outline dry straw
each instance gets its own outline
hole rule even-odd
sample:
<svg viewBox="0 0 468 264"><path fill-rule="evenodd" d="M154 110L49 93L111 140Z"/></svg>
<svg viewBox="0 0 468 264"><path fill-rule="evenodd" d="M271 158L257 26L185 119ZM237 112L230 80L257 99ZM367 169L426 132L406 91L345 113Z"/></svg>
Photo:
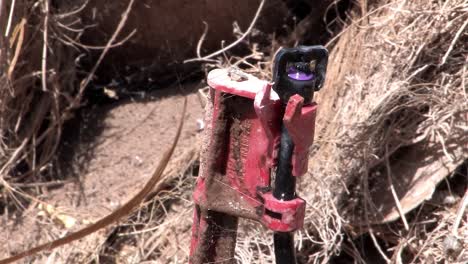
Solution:
<svg viewBox="0 0 468 264"><path fill-rule="evenodd" d="M361 1L350 14L344 28L328 45L331 50L327 83L316 99L320 107L316 146L311 158L309 175L305 175L300 191L308 203L305 229L296 235L300 258L308 263L328 263L332 257L344 251L358 262L366 263L356 244L343 242L345 236L355 237L361 234L368 233L381 255L387 262L402 263L402 252L410 252L414 263L427 263L429 258L439 260L448 258L443 252L443 238L450 234L450 227L457 215L447 207L437 211L430 210L424 215L408 218L406 214L432 196L437 183L449 176L467 158L466 143L468 104L465 85L466 79L466 49L461 39L466 36L467 6L464 1L451 1L443 3L422 1L384 1L369 3ZM244 220L239 229L236 259L239 263L274 263L272 247L272 234L257 224ZM176 238L187 238L190 234L190 213L184 210L178 214L172 211L159 225L165 228L152 227L164 237L174 236L170 230L177 230ZM252 67L247 71L268 79L271 62L251 64L245 58L229 57L224 53L220 60L211 60L215 65ZM176 247L168 241L157 246L172 249L159 251L155 256L163 262L178 263L187 261L187 252L180 251L174 256L174 250L183 248L181 244ZM414 225L426 216L435 218L438 224L435 229L428 224ZM387 237L390 226L383 223L396 223L400 231ZM250 59L264 56L253 45ZM395 248L382 248L377 239L383 239ZM466 221L459 226L460 233L466 232ZM179 241L188 247L188 239ZM407 167L400 160L416 166ZM141 256L135 248L133 257Z"/></svg>
<svg viewBox="0 0 468 264"><path fill-rule="evenodd" d="M1 66L0 71L0 186L2 203L10 204L13 200L18 206L22 206L21 200L17 198L18 194L24 197L23 191L16 187L16 183L35 183L44 181L44 176L52 172L52 163L60 141L64 123L72 117L75 110L82 105L84 91L109 49L124 43L116 40L125 23L134 1L129 2L114 33L102 49L101 55L90 71L78 85L77 79L79 48L97 48L80 46L78 40L85 28L78 16L88 2L83 0L83 5L75 6L64 4L60 10L52 9L48 0L40 1L17 0L5 3L3 0L0 9L0 28L6 28L2 33L0 51Z"/></svg>
<svg viewBox="0 0 468 264"><path fill-rule="evenodd" d="M395 261L403 249L393 252L379 248L374 230L375 225L395 221L402 222L399 240L406 241L410 240L415 219L410 220L404 215L431 197L437 184L451 173L468 158L468 100L466 86L466 46L462 40L466 35L466 26L468 18L466 1L429 2L423 1L398 1L360 2L359 6L349 18L349 25L328 44L332 49L327 84L316 100L320 103L317 149L312 156L310 175L303 187L303 192L309 202L308 222L317 235L319 251L311 256L311 261L326 263L329 257L340 248L343 231L351 236L369 232L383 258L390 262ZM432 248L418 247L425 252ZM331 204L335 204L339 209L333 210ZM422 257L416 261L426 263ZM401 248L408 249L401 242Z"/></svg>
<svg viewBox="0 0 468 264"><path fill-rule="evenodd" d="M372 239L391 239L395 247L393 251L376 244L383 258L393 263L401 263L403 250L410 252L415 264L450 258L444 252L444 239L453 233L453 225L459 217L448 207L422 212L436 219L436 228L416 223L422 217L408 217L408 212L432 197L436 184L448 176L467 158L468 113L466 29L468 21L468 3L463 0L441 1L415 1L390 0L386 1L359 1L347 18L347 26L327 45L331 50L327 84L316 99L320 106L315 148L311 158L309 175L305 175L300 192L308 203L305 229L297 234L299 254L309 263L327 263L335 254L344 251L363 262L355 245L343 243L345 234L352 237L368 232ZM60 14L52 13L47 0L41 1L14 0L8 2L0 1L0 132L0 191L4 203L19 202L15 182L39 182L50 169L50 164L59 143L63 124L80 104L83 88L93 74L77 89L72 83L76 76L74 60L77 55L73 44L80 34L75 19L81 8ZM156 223L151 220L151 210L155 205L150 203L130 219L127 225L138 224L139 230L133 232L126 230L129 243L137 247L126 247L127 253L121 248L126 258L140 260L159 258L162 263L186 263L190 233L190 200L191 185L175 184L174 195L187 198L173 204L175 209L165 213ZM242 263L273 263L271 234L257 225L245 222L240 230L236 259ZM387 238L382 237L391 222L402 229ZM267 64L259 64L251 70L268 78ZM458 225L459 234L467 234L466 217ZM106 46L113 46L120 27ZM262 57L254 47L252 57ZM174 245L174 239L185 238ZM455 260L463 258L464 250ZM242 64L250 64L241 58Z"/></svg>

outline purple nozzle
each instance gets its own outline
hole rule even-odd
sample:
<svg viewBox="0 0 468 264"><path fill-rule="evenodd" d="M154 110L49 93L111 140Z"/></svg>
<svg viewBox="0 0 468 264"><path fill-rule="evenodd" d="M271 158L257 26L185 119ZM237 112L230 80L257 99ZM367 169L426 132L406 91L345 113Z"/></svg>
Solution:
<svg viewBox="0 0 468 264"><path fill-rule="evenodd" d="M306 73L298 70L294 67L290 67L288 71L288 77L295 80L304 81L308 81L313 79L314 77L313 73Z"/></svg>

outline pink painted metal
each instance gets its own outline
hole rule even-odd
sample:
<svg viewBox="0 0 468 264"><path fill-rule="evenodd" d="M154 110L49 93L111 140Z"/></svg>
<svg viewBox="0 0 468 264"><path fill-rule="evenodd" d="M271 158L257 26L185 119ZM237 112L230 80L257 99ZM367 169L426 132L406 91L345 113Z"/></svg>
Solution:
<svg viewBox="0 0 468 264"><path fill-rule="evenodd" d="M305 202L302 198L297 198L292 200L286 201L279 200L273 197L272 193L270 192L261 195L264 200L264 208L265 210L262 217L262 222L270 229L275 231L284 232L289 232L297 230L302 228L305 212ZM280 215L280 217L275 217L276 215ZM274 212L272 214L268 212Z"/></svg>
<svg viewBox="0 0 468 264"><path fill-rule="evenodd" d="M309 147L312 145L315 131L315 121L317 106L314 102L311 105L303 106L304 99L300 96L296 94L291 97L287 105L283 119L285 125L295 145L292 160L293 168L292 172L294 176L299 176L304 175L307 171L309 151Z"/></svg>
<svg viewBox="0 0 468 264"><path fill-rule="evenodd" d="M296 95L290 98L284 114L278 95L272 89L272 84L242 72L242 78L233 78L228 70L212 70L208 75L208 83L212 89L210 89L212 109L211 115L206 117L209 129L201 159L201 169L193 196L196 206L192 231L190 263L197 264L221 260L220 251L232 253L235 246L235 234L223 232L220 224L236 229L238 217L249 218L260 222L273 231L288 232L302 228L306 203L300 197L290 201L278 200L272 196L270 184L271 172L274 168L279 145L281 122L285 124L295 145L293 156L293 175L300 176L307 172L308 150L313 140L316 104L304 106L302 96Z"/></svg>

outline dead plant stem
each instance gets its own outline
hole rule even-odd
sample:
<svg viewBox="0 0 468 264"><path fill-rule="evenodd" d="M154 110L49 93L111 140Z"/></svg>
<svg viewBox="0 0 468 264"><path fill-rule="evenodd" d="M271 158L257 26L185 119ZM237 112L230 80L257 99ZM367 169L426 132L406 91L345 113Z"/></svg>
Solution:
<svg viewBox="0 0 468 264"><path fill-rule="evenodd" d="M8 37L11 26L12 21L13 17L14 10L15 6L16 0L12 0L11 3L10 11L9 16L7 23L6 29L4 35L6 37Z"/></svg>
<svg viewBox="0 0 468 264"><path fill-rule="evenodd" d="M439 65L439 66L444 65L446 61L454 47L462 32L464 32L464 30L468 24L468 19L467 19L460 28L457 32L450 45L447 51L443 57L441 62Z"/></svg>
<svg viewBox="0 0 468 264"><path fill-rule="evenodd" d="M253 19L248 28L242 35L242 36L235 41L229 45L221 49L203 57L194 58L190 59L184 61L184 63L201 61L205 61L210 59L227 51L235 46L241 42L249 35L257 21L263 8L265 1L266 0L262 0L259 6ZM202 38L204 39L204 37L202 34ZM198 46L197 49L198 51Z"/></svg>
<svg viewBox="0 0 468 264"><path fill-rule="evenodd" d="M44 8L44 12L45 16L44 16L43 37L43 41L42 58L41 62L42 74L41 73L42 81L42 89L45 93L47 90L47 58L48 38L48 31L49 11L49 0L43 0Z"/></svg>
<svg viewBox="0 0 468 264"><path fill-rule="evenodd" d="M15 262L25 257L33 255L45 250L51 250L60 246L67 244L91 234L119 220L133 211L153 189L160 180L163 173L166 168L168 163L171 158L180 137L184 122L187 104L187 99L185 99L184 104L177 131L171 146L164 154L153 173L151 177L140 191L121 207L94 223L84 228L56 240L43 244L10 257L0 260L0 264L6 264Z"/></svg>
<svg viewBox="0 0 468 264"><path fill-rule="evenodd" d="M393 198L399 214L401 218L404 225L406 231L409 231L409 226L403 210L399 201L398 195L397 194L395 190L392 178L392 172L390 167L389 156L388 154L387 156L388 150L388 144L386 144L385 147L386 152L385 154L386 158L387 178Z"/></svg>
<svg viewBox="0 0 468 264"><path fill-rule="evenodd" d="M124 26L132 9L135 0L130 0L128 5L126 9L122 15L122 17L116 29L106 45L92 69L84 80L80 84L80 88L78 94L75 98L70 108L73 108L77 106L81 100L84 90L94 76L97 69L103 60L105 56L113 44L115 40Z"/></svg>
<svg viewBox="0 0 468 264"><path fill-rule="evenodd" d="M467 206L468 206L468 190L466 190L457 212L457 215L454 223L452 227L452 234L456 237L458 237L458 228L461 222L465 211Z"/></svg>

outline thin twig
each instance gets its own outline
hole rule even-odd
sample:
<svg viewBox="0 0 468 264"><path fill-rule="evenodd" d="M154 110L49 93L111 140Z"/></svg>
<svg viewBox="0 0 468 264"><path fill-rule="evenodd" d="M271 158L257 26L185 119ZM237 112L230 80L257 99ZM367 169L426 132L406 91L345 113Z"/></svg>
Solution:
<svg viewBox="0 0 468 264"><path fill-rule="evenodd" d="M157 183L160 182L162 176L173 154L179 140L183 126L187 105L187 99L185 98L182 112L175 137L174 138L172 144L164 154L150 178L141 190L123 205L116 210L92 224L86 227L50 242L45 243L4 259L0 259L0 264L6 264L15 262L25 257L33 255L45 250L50 250L82 238L91 234L119 220L133 211L154 188Z"/></svg>
<svg viewBox="0 0 468 264"><path fill-rule="evenodd" d="M8 161L4 163L3 167L0 170L0 179L2 182L3 184L4 177L3 179L4 174L9 168L9 166L13 164L17 158L22 152L23 148L25 148L28 142L29 142L29 138L25 138L19 147L18 146L10 157Z"/></svg>
<svg viewBox="0 0 468 264"><path fill-rule="evenodd" d="M449 47L449 48L443 57L441 63L438 65L440 66L444 64L446 64L445 63L453 48L454 48L455 44L459 38L461 34L464 30L465 28L468 24L468 20L467 19L461 27L456 34Z"/></svg>
<svg viewBox="0 0 468 264"><path fill-rule="evenodd" d="M60 186L74 182L71 180L62 181L58 180L60 181L42 182L23 183L13 183L12 186L14 188L26 188L45 187L51 187Z"/></svg>
<svg viewBox="0 0 468 264"><path fill-rule="evenodd" d="M385 253L379 244L373 232L373 228L369 229L369 234L374 245L377 250L382 257L383 258L384 258L387 263L391 263L391 261Z"/></svg>
<svg viewBox="0 0 468 264"><path fill-rule="evenodd" d="M189 59L184 61L184 63L201 61L205 61L225 52L238 44L244 40L250 33L257 21L263 8L265 1L266 0L262 0L259 6L253 19L248 28L241 37L229 45L204 57L201 57Z"/></svg>
<svg viewBox="0 0 468 264"><path fill-rule="evenodd" d="M390 263L390 259L388 257L383 251L378 242L374 234L373 229L370 223L368 205L373 205L373 203L369 196L370 196L369 185L369 180L368 176L369 174L368 172L364 173L365 177L363 180L364 188L364 192L365 200L363 204L364 204L364 212L365 222L368 229L369 234L374 245L378 252L386 262L386 263Z"/></svg>
<svg viewBox="0 0 468 264"><path fill-rule="evenodd" d="M465 211L467 206L468 206L468 190L466 190L462 200L458 209L456 218L452 227L452 234L456 237L458 237L458 228L460 224Z"/></svg>
<svg viewBox="0 0 468 264"><path fill-rule="evenodd" d="M8 37L11 26L14 10L16 0L12 0L10 10L9 16L5 32L4 36L7 37Z"/></svg>
<svg viewBox="0 0 468 264"><path fill-rule="evenodd" d="M84 90L94 76L95 73L105 56L113 44L115 40L124 26L127 20L135 0L130 0L126 10L125 10L119 23L116 29L103 50L94 66L85 79L81 82L79 91L72 104L69 108L73 108L77 106L81 100Z"/></svg>
<svg viewBox="0 0 468 264"><path fill-rule="evenodd" d="M138 30L134 29L125 37L121 40L110 45L101 46L87 45L74 40L65 34L63 35L65 39L58 37L58 39L65 43L72 45L75 45L82 48L90 50L102 50L106 48L106 47L113 48L123 45L126 42L132 37L136 34L137 31Z"/></svg>
<svg viewBox="0 0 468 264"><path fill-rule="evenodd" d="M24 29L26 21L27 20L23 18L17 27L18 29L17 33L12 36L16 41L16 46L13 58L10 63L7 74L9 80L13 79L12 78L12 75L19 57L24 38Z"/></svg>
<svg viewBox="0 0 468 264"><path fill-rule="evenodd" d="M353 27L351 26L356 26L362 21L368 18L373 14L391 5L393 3L389 3L384 5L383 5L371 11L366 13L366 15L356 20L352 21L352 22L349 26L344 29L338 34L336 35L330 40L325 44L325 47L329 48L331 44L337 40L350 29Z"/></svg>
<svg viewBox="0 0 468 264"><path fill-rule="evenodd" d="M203 23L205 26L203 33L199 40L197 44L197 50L196 50L198 58L202 57L201 56L201 47L204 41L208 31L209 27L208 23L205 21L203 21Z"/></svg>
<svg viewBox="0 0 468 264"><path fill-rule="evenodd" d="M410 230L409 229L409 226L403 210L399 201L399 199L394 187L392 179L392 174L389 161L388 155L386 155L386 159L387 177L388 182L394 201L401 219L404 225L406 231ZM388 144L386 144L385 146L386 154L388 151Z"/></svg>
<svg viewBox="0 0 468 264"><path fill-rule="evenodd" d="M42 75L41 73L42 79L42 89L43 91L47 91L47 72L46 74L47 68L46 69L47 60L47 56L48 36L48 30L49 10L49 0L43 0L44 2L44 11L45 15L44 20L43 44L41 67L42 69Z"/></svg>
<svg viewBox="0 0 468 264"><path fill-rule="evenodd" d="M81 6L76 9L66 13L60 14L55 15L55 17L59 19L64 18L80 13L86 7L89 2L89 0L86 0Z"/></svg>

